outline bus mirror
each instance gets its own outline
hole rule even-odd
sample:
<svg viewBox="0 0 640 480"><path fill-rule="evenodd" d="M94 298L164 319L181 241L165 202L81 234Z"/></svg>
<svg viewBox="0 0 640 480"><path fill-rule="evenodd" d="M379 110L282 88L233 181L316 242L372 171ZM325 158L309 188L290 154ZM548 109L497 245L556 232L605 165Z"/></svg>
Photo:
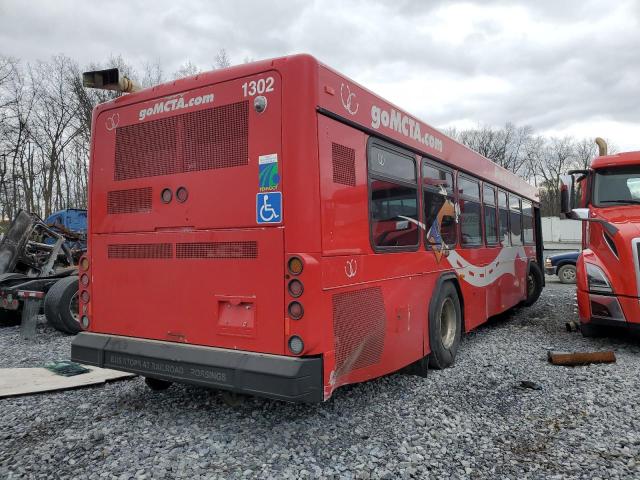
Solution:
<svg viewBox="0 0 640 480"><path fill-rule="evenodd" d="M574 177L571 175L561 175L560 178L559 193L560 191L560 218L571 218L570 214L573 208L573 201L575 197L574 192Z"/></svg>

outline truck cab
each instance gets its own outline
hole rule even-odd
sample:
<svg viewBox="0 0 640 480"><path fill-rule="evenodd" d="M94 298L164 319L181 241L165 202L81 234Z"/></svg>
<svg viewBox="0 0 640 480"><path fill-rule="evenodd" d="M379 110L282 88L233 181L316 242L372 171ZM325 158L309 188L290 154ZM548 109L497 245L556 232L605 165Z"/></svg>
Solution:
<svg viewBox="0 0 640 480"><path fill-rule="evenodd" d="M598 334L602 327L622 327L640 330L640 152L629 152L611 155L607 155L606 143L599 138L600 155L594 159L588 169L570 172L561 178L561 217L583 221L582 245L583 251L576 264L576 274L578 309L582 333L586 336Z"/></svg>

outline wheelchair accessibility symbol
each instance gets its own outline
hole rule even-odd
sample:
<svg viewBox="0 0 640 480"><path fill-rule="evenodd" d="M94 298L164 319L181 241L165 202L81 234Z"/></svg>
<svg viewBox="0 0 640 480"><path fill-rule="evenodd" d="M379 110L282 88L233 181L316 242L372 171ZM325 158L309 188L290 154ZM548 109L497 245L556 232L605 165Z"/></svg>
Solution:
<svg viewBox="0 0 640 480"><path fill-rule="evenodd" d="M281 217L282 211L282 192L268 192L266 193L258 193L257 196L256 207L257 223L261 224L264 223L281 223L282 219Z"/></svg>

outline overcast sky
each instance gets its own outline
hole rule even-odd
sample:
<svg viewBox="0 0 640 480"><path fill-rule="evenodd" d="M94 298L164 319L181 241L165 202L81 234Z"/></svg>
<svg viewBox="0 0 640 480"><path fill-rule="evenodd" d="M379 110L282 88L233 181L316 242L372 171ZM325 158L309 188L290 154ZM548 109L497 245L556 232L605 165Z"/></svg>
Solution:
<svg viewBox="0 0 640 480"><path fill-rule="evenodd" d="M168 76L188 60L204 69L210 69L218 50L225 47L233 64L306 51L435 127L472 127L479 124L502 125L509 120L519 125L530 125L540 134L583 137L606 136L622 150L640 150L640 0L533 0L526 2L495 0L460 2L439 0L339 1L133 1L0 0L0 53L32 61L60 53L75 58L82 66L119 54L136 65L158 61Z"/></svg>

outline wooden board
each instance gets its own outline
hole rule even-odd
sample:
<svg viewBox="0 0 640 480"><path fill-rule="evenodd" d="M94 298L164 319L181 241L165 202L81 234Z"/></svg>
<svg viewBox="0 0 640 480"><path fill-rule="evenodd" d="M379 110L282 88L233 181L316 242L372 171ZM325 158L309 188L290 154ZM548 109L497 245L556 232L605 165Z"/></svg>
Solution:
<svg viewBox="0 0 640 480"><path fill-rule="evenodd" d="M52 391L71 389L91 385L101 384L109 381L134 377L134 374L107 369L86 366L92 370L83 374L67 377L58 375L44 368L8 368L0 369L0 398Z"/></svg>

